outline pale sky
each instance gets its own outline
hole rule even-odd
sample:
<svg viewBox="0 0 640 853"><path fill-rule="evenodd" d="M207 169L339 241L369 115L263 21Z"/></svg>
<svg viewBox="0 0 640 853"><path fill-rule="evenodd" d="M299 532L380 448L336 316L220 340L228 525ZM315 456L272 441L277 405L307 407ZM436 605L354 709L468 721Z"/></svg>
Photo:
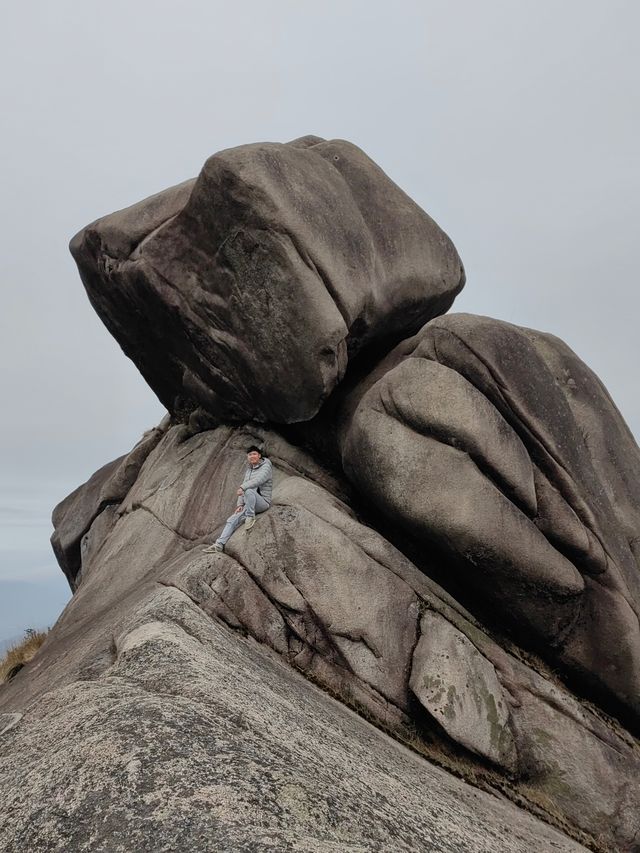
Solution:
<svg viewBox="0 0 640 853"><path fill-rule="evenodd" d="M611 0L423 0L419 2L248 0L234 5L213 0L111 0L30 0L24 3L3 3L0 37L0 222L2 390L0 510L0 640L34 624L52 623L69 593L48 545L51 508L102 464L128 450L164 413L159 403L91 309L67 248L70 237L87 222L195 175L208 155L234 145L262 140L283 141L305 134L345 138L357 143L450 234L465 264L469 283L453 309L481 313L558 334L600 375L637 437L640 433L640 402L635 388L640 349L635 259L640 209L640 51L640 3Z"/></svg>

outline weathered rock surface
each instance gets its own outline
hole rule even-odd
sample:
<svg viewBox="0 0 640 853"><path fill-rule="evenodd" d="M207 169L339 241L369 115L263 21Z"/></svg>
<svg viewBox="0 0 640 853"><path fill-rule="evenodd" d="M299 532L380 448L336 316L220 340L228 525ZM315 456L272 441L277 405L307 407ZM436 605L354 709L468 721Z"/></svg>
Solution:
<svg viewBox="0 0 640 853"><path fill-rule="evenodd" d="M53 851L239 851L358 852L387 850L444 853L527 853L536 849L561 853L577 853L586 849L502 799L480 791L421 759L312 685L262 646L231 632L207 616L180 591L150 586L144 601L120 623L111 661L99 678L79 680L52 689L0 736L1 844L6 853Z"/></svg>
<svg viewBox="0 0 640 853"><path fill-rule="evenodd" d="M464 283L462 264L450 240L433 221L357 147L345 141L305 137L287 144L263 143L229 149L209 157L198 178L93 223L72 239L71 247L91 302L102 320L170 412L203 407L221 420L255 418L262 421L293 422L311 418L345 373L349 359L368 344L402 338L417 331L425 321L447 310Z"/></svg>
<svg viewBox="0 0 640 853"><path fill-rule="evenodd" d="M453 740L506 769L515 770L517 763L517 753L509 724L509 704L501 685L495 667L480 652L466 636L438 613L427 611L421 620L420 639L413 654L410 687L421 703L440 724Z"/></svg>
<svg viewBox="0 0 640 853"><path fill-rule="evenodd" d="M54 527L51 543L57 559L73 590L76 586L81 564L82 541L94 521L109 505L119 505L133 484L146 457L157 443L168 425L170 419L166 418L157 428L149 430L129 453L103 466L88 481L69 495L55 508L52 520Z"/></svg>
<svg viewBox="0 0 640 853"><path fill-rule="evenodd" d="M640 451L600 381L564 344L551 336L481 317L443 316L465 281L461 262L447 236L354 145L306 136L290 143L241 146L210 157L199 177L96 222L74 238L71 247L93 306L171 413L126 455L105 466L55 509L52 545L75 594L38 654L0 692L0 848L12 851L88 850L513 851L584 850L640 853L640 746L634 736L640 729ZM261 444L274 466L273 504L248 532L239 529L222 552L206 552L235 504L248 444Z"/></svg>
<svg viewBox="0 0 640 853"><path fill-rule="evenodd" d="M465 602L485 602L480 611L499 626L510 626L520 641L535 648L572 675L603 705L637 727L640 723L640 574L637 558L640 529L640 452L615 406L596 376L557 338L487 318L465 315L451 315L431 321L414 337L398 346L346 399L341 436L343 465L352 482L396 524L424 544L435 542L444 556L453 587Z"/></svg>
<svg viewBox="0 0 640 853"><path fill-rule="evenodd" d="M117 638L134 630L139 621L174 622L193 634L183 620L147 612L155 601L178 600L220 636L249 637L398 737L412 742L421 753L488 790L505 791L514 801L599 849L633 850L632 840L640 828L637 775L640 770L640 750L624 730L574 698L551 676L498 645L467 612L378 533L361 522L352 508L348 484L273 432L257 428L220 428L193 435L183 425L169 428L148 455L121 505L108 505L93 521L82 548L79 586L37 660L0 695L0 713L35 713L59 689L65 702L74 684L84 684L79 704L96 701L100 720L121 707L116 674L128 647ZM204 555L202 546L213 539L228 514L243 465L246 444L262 440L275 468L274 507L259 517L250 535L238 530L222 554ZM189 695L190 665L168 650L162 667L148 661L145 676L156 692ZM159 749L148 760L155 775L168 760ZM288 743L291 720L270 723ZM377 836L353 849L374 850L388 842ZM419 850L431 836L426 824L413 841ZM254 674L227 672L219 677L238 683ZM216 775L220 799L236 801ZM450 702L437 703L434 684ZM256 696L256 708L262 709L266 699ZM131 712L127 699L122 719ZM91 817L83 825L95 831ZM91 480L83 489L94 492Z"/></svg>

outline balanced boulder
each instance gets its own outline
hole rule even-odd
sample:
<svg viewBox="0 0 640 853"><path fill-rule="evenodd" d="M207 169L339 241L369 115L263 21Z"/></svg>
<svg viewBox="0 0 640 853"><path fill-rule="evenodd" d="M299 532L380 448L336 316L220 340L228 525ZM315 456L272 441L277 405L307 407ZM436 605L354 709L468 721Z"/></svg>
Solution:
<svg viewBox="0 0 640 853"><path fill-rule="evenodd" d="M286 423L310 419L345 373L349 359L365 345L398 340L414 333L429 319L446 311L465 282L462 263L450 239L363 151L348 142L308 137L285 144L261 143L225 150L208 158L198 178L88 225L70 243L92 306L169 411L183 415L199 406L222 421L248 419Z"/></svg>

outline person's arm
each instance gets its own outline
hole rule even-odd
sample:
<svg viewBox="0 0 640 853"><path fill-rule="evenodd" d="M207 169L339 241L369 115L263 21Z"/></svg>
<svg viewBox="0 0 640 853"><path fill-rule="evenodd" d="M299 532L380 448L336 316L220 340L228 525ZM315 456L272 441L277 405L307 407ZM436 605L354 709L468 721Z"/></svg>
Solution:
<svg viewBox="0 0 640 853"><path fill-rule="evenodd" d="M249 479L245 479L240 488L244 490L251 488L257 488L267 482L272 476L272 465L270 461L266 460L259 470L252 475Z"/></svg>

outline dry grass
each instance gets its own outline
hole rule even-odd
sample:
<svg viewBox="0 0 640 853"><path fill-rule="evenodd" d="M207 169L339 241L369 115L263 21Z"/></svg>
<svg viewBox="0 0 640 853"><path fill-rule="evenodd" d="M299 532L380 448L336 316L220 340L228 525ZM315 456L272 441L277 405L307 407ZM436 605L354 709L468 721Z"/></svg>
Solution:
<svg viewBox="0 0 640 853"><path fill-rule="evenodd" d="M4 656L0 661L0 684L8 682L32 659L47 637L48 631L37 631L32 629L28 629L23 640L8 649Z"/></svg>

